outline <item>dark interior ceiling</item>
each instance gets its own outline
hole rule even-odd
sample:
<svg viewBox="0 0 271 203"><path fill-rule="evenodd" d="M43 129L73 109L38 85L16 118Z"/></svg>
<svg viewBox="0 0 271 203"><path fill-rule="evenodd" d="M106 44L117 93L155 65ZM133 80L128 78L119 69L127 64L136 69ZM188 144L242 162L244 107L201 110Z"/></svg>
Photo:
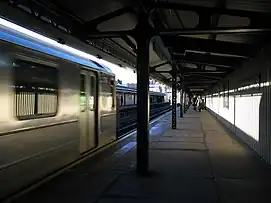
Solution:
<svg viewBox="0 0 271 203"><path fill-rule="evenodd" d="M93 0L89 1L81 0L10 0L5 2L15 8L26 12L33 17L51 25L91 45L108 52L114 50L115 56L120 58L127 63L134 67L136 63L136 43L129 35L136 25L139 12L143 10L151 23L164 47L162 50L155 50L161 58L161 62L150 67L152 76L170 84L170 74L172 70L167 67L177 63L178 74L184 78L184 87L193 92L200 92L206 90L219 81L228 74L240 66L246 61L251 59L269 40L271 28L271 4L269 0L141 0ZM166 52L170 54L170 58L162 57Z"/></svg>

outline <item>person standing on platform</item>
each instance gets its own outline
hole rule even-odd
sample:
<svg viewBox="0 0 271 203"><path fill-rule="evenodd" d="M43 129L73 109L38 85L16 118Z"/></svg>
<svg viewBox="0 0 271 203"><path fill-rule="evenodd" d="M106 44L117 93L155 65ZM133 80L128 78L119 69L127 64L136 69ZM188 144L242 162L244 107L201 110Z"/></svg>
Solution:
<svg viewBox="0 0 271 203"><path fill-rule="evenodd" d="M199 112L201 112L202 106L202 101L201 96L198 96L197 101L197 108Z"/></svg>
<svg viewBox="0 0 271 203"><path fill-rule="evenodd" d="M186 112L189 108L189 106L190 100L188 96L187 96L185 100L185 110Z"/></svg>
<svg viewBox="0 0 271 203"><path fill-rule="evenodd" d="M193 109L196 110L197 102L197 98L195 94L192 100L193 104Z"/></svg>

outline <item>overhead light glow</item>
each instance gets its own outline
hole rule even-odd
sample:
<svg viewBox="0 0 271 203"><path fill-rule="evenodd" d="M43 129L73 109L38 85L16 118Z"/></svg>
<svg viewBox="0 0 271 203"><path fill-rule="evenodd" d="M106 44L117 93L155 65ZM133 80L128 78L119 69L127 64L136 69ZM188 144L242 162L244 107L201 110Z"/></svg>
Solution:
<svg viewBox="0 0 271 203"><path fill-rule="evenodd" d="M54 40L39 34L25 28L21 26L17 25L2 18L0 18L0 25L4 26L11 29L15 31L29 36L44 42L48 43L48 44L56 47L69 52L75 55L88 59L98 62L100 61L94 56L84 52L71 47L63 44L61 44Z"/></svg>

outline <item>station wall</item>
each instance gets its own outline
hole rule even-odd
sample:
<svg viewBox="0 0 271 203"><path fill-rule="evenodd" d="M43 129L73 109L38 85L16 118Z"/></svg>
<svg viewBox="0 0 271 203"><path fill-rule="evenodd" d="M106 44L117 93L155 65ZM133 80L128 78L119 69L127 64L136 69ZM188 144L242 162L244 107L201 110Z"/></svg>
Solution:
<svg viewBox="0 0 271 203"><path fill-rule="evenodd" d="M232 73L212 89L206 96L206 103L207 109L221 121L236 136L240 138L263 158L267 163L271 164L271 115L270 111L271 97L271 46L267 46L260 51L253 59L249 60L243 66Z"/></svg>

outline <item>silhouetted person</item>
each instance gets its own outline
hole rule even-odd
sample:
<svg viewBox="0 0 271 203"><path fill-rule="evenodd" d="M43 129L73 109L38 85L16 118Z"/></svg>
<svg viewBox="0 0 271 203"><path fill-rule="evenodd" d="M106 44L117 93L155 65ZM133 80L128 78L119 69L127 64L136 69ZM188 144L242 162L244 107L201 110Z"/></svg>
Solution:
<svg viewBox="0 0 271 203"><path fill-rule="evenodd" d="M192 100L193 104L193 109L196 110L197 102L197 97L195 95Z"/></svg>
<svg viewBox="0 0 271 203"><path fill-rule="evenodd" d="M199 97L198 95L197 102L197 108L200 113L201 111L203 102L200 95Z"/></svg>

